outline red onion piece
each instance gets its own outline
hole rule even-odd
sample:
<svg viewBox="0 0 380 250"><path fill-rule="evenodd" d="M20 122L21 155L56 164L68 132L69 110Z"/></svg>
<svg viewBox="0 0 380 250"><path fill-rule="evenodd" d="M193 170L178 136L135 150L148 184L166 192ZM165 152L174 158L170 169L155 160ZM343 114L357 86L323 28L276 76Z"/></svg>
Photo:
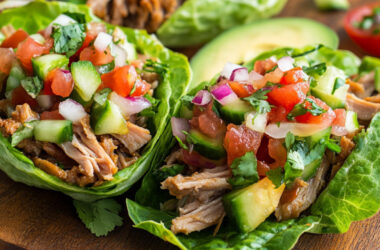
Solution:
<svg viewBox="0 0 380 250"><path fill-rule="evenodd" d="M211 101L212 98L210 93L206 90L200 90L193 99L192 102L193 104L203 106L207 104Z"/></svg>
<svg viewBox="0 0 380 250"><path fill-rule="evenodd" d="M238 97L232 90L228 84L225 84L217 86L211 91L211 93L216 100L223 105L236 101L238 99L239 99Z"/></svg>
<svg viewBox="0 0 380 250"><path fill-rule="evenodd" d="M282 57L282 58L278 60L277 65L278 63L278 67L281 71L285 72L294 68L293 63L294 63L294 59L292 57L288 56L284 57Z"/></svg>
<svg viewBox="0 0 380 250"><path fill-rule="evenodd" d="M251 82L261 80L263 77L264 76L260 74L253 70L249 73L249 76L248 81Z"/></svg>
<svg viewBox="0 0 380 250"><path fill-rule="evenodd" d="M229 79L230 79L232 72L236 69L242 68L242 66L240 65L235 64L231 63L226 63L223 69L220 74L221 76L226 78Z"/></svg>
<svg viewBox="0 0 380 250"><path fill-rule="evenodd" d="M66 99L66 100L60 103L59 106L59 113L67 120L69 120L73 122L76 122L80 120L87 115L82 105L75 101L71 99Z"/></svg>
<svg viewBox="0 0 380 250"><path fill-rule="evenodd" d="M94 47L99 51L105 51L107 48L112 42L112 36L104 32L100 32L94 42Z"/></svg>
<svg viewBox="0 0 380 250"><path fill-rule="evenodd" d="M249 79L248 69L244 67L239 67L241 68L234 69L231 74L230 79L231 81L244 82L248 81Z"/></svg>
<svg viewBox="0 0 380 250"><path fill-rule="evenodd" d="M265 134L266 134L273 138L278 139L285 138L287 133L290 132L297 136L306 137L306 136L310 136L326 128L325 124L322 126L318 124L293 123L289 122L284 122L279 124L275 123L268 124L265 130Z"/></svg>
<svg viewBox="0 0 380 250"><path fill-rule="evenodd" d="M187 140L186 139L186 135L182 132L184 131L188 132L190 129L190 125L187 119L181 118L172 117L171 119L172 133L174 137L177 136L183 141Z"/></svg>
<svg viewBox="0 0 380 250"><path fill-rule="evenodd" d="M151 103L145 98L140 96L136 97L123 97L114 92L113 91L110 95L110 100L119 107L119 108L121 112L124 116L128 116L139 113L140 112L145 109L150 107Z"/></svg>

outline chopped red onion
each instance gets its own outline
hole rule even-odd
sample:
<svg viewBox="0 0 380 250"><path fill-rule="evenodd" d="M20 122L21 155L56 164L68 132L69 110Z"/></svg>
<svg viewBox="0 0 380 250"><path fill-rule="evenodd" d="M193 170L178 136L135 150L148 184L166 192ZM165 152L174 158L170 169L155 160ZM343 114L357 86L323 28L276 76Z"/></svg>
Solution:
<svg viewBox="0 0 380 250"><path fill-rule="evenodd" d="M187 140L186 139L186 135L182 132L184 131L188 132L190 129L190 125L187 119L181 118L172 117L171 120L172 132L174 137L177 136L183 141Z"/></svg>
<svg viewBox="0 0 380 250"><path fill-rule="evenodd" d="M242 66L240 65L235 64L231 63L226 63L223 69L220 74L221 76L226 78L229 79L230 79L232 72L236 69L242 68Z"/></svg>
<svg viewBox="0 0 380 250"><path fill-rule="evenodd" d="M145 109L150 107L151 103L145 98L140 96L134 97L123 97L114 92L113 91L110 95L110 100L119 107L119 108L121 112L124 116L128 116L139 113L140 112Z"/></svg>
<svg viewBox="0 0 380 250"><path fill-rule="evenodd" d="M241 68L234 69L231 74L230 79L232 81L243 82L247 82L249 79L248 69L244 67L239 67Z"/></svg>
<svg viewBox="0 0 380 250"><path fill-rule="evenodd" d="M87 115L82 105L75 101L71 99L66 99L66 100L60 103L59 106L59 113L67 120L69 120L73 122L76 122L80 120Z"/></svg>
<svg viewBox="0 0 380 250"><path fill-rule="evenodd" d="M327 127L322 125L316 124L294 123L290 122L284 122L279 124L275 123L268 124L265 130L265 134L266 134L271 137L277 139L285 138L287 133L290 132L297 136L299 136L303 137L310 136L326 128Z"/></svg>
<svg viewBox="0 0 380 250"><path fill-rule="evenodd" d="M253 70L249 73L249 76L248 81L251 82L261 80L264 76L260 74Z"/></svg>
<svg viewBox="0 0 380 250"><path fill-rule="evenodd" d="M216 100L223 105L236 101L238 99L239 99L238 97L232 90L228 84L225 84L217 86L211 91L211 93Z"/></svg>
<svg viewBox="0 0 380 250"><path fill-rule="evenodd" d="M54 104L55 98L53 95L40 95L36 97L37 102L39 106L40 106L42 110L47 110L51 108Z"/></svg>
<svg viewBox="0 0 380 250"><path fill-rule="evenodd" d="M282 57L282 58L278 60L277 65L278 63L278 68L282 71L284 72L290 70L294 68L293 63L294 63L294 59L292 57L288 56L284 57Z"/></svg>
<svg viewBox="0 0 380 250"><path fill-rule="evenodd" d="M192 102L193 104L203 106L207 104L211 101L212 98L210 93L206 90L200 90L193 99Z"/></svg>
<svg viewBox="0 0 380 250"><path fill-rule="evenodd" d="M94 47L99 51L105 51L107 48L112 42L112 36L104 32L100 32L94 42Z"/></svg>

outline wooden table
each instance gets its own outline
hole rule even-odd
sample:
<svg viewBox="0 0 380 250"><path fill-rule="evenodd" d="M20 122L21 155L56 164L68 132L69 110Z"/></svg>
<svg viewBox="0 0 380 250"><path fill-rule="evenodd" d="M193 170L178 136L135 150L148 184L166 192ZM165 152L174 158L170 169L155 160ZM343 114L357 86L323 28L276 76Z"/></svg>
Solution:
<svg viewBox="0 0 380 250"><path fill-rule="evenodd" d="M141 230L133 229L125 211L123 212L124 226L118 228L106 237L96 238L83 225L76 215L70 199L60 193L32 188L12 181L0 172L0 249L15 249L19 248L38 249L121 249L175 249L173 246ZM296 249L380 249L380 213L369 220L354 223L346 234L338 235L315 235L307 234L303 235L296 246ZM341 40L341 48L350 49L360 56L365 54L351 42L342 28L342 19L345 12L334 12L324 13L317 11L311 0L290 0L280 16L299 16L308 17L322 22L336 30ZM372 1L364 0L351 0L352 7ZM182 50L189 55L193 54L194 49ZM124 203L125 194L119 201ZM131 191L125 195L130 195L134 192Z"/></svg>

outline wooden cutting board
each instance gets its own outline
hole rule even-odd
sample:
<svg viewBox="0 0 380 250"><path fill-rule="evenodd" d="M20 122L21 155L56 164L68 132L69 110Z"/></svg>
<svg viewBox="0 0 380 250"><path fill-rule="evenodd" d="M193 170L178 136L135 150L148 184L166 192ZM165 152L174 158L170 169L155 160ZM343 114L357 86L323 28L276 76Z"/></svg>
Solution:
<svg viewBox="0 0 380 250"><path fill-rule="evenodd" d="M70 198L60 193L32 188L22 184L13 182L4 173L0 172L0 249L16 249L20 248L35 249L163 249L175 249L173 246L141 230L133 229L125 211L123 212L124 226L118 228L106 237L97 238L88 231L77 217ZM300 249L380 249L380 213L368 220L354 223L346 234L336 235L316 235L306 234L301 237L295 248ZM308 17L322 22L337 31L341 40L341 48L350 50L361 56L365 55L359 48L354 45L343 30L342 22L345 12L319 12L315 7L312 0L290 0L280 16L297 16ZM356 6L372 1L364 0L351 0L352 6ZM195 53L196 47L181 51L190 56ZM125 194L119 201L124 204ZM132 195L132 189L126 195Z"/></svg>

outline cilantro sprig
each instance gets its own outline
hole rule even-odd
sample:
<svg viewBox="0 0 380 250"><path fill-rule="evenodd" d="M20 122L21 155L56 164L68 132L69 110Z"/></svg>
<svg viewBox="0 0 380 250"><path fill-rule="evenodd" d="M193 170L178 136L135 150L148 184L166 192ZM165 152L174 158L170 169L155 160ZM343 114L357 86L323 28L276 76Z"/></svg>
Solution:
<svg viewBox="0 0 380 250"><path fill-rule="evenodd" d="M256 111L257 112L261 114L263 114L269 112L271 109L271 107L267 100L268 98L266 95L272 90L270 89L259 89L250 96L248 97L242 98L245 100L249 102Z"/></svg>
<svg viewBox="0 0 380 250"><path fill-rule="evenodd" d="M311 115L316 116L318 116L326 112L326 110L321 107L312 99L308 97L307 97L303 103L296 104L292 110L287 116L287 119L290 120L294 120L295 117L303 115L307 113L308 111Z"/></svg>

